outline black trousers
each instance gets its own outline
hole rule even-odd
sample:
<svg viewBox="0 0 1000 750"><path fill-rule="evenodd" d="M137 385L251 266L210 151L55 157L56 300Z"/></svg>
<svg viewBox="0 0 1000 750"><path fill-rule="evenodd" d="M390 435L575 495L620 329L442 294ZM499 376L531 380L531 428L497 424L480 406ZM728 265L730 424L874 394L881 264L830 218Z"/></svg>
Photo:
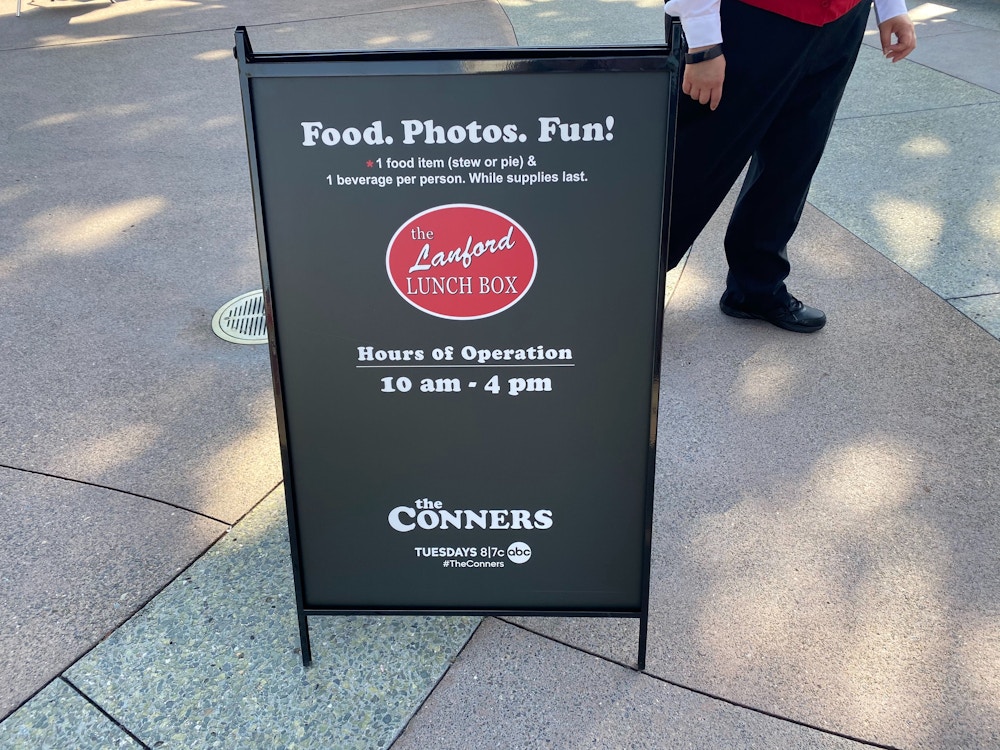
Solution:
<svg viewBox="0 0 1000 750"><path fill-rule="evenodd" d="M784 281L790 271L786 245L798 225L812 179L828 139L840 101L859 51L871 3L865 0L843 17L823 27L810 26L733 0L722 0L721 17L727 67L721 102L715 112L682 94L679 108L668 266L675 266L721 204L749 159L750 167L728 227L724 248L729 262L728 289L760 305L788 299Z"/></svg>

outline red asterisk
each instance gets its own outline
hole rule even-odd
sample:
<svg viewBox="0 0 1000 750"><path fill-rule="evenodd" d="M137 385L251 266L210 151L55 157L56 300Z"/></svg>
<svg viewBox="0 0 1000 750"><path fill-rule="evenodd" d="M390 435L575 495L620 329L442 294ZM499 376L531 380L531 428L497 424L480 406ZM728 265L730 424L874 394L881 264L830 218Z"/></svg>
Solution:
<svg viewBox="0 0 1000 750"><path fill-rule="evenodd" d="M372 168L374 166L374 162L372 160L368 160L366 163L366 165L368 168Z"/></svg>

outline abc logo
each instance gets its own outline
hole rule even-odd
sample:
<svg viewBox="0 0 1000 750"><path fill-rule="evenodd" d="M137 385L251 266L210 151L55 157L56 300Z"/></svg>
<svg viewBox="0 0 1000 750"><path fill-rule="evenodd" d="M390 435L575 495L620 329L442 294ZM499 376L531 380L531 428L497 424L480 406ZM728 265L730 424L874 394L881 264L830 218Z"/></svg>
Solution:
<svg viewBox="0 0 1000 750"><path fill-rule="evenodd" d="M523 542L513 542L507 549L507 557L511 562L519 564L526 562L531 556L532 552L530 546Z"/></svg>

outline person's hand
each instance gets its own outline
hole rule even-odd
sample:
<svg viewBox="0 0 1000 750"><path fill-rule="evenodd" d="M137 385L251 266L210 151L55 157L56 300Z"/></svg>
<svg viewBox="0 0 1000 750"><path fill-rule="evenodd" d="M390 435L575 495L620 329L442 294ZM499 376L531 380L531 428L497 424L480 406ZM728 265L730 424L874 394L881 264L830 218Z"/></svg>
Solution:
<svg viewBox="0 0 1000 750"><path fill-rule="evenodd" d="M883 55L894 63L903 59L916 48L916 35L914 26L908 14L904 13L884 21L879 24L880 39Z"/></svg>
<svg viewBox="0 0 1000 750"><path fill-rule="evenodd" d="M725 74L725 55L720 56L700 63L689 64L685 66L682 88L683 93L702 104L707 104L713 112L718 106L721 99ZM699 52L709 47L691 48L690 52Z"/></svg>

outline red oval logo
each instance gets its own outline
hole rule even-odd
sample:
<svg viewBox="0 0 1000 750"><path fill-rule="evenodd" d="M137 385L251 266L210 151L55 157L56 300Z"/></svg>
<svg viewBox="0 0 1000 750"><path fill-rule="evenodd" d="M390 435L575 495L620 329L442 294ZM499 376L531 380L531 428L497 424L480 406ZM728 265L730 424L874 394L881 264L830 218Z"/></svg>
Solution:
<svg viewBox="0 0 1000 750"><path fill-rule="evenodd" d="M533 242L522 227L510 217L487 207L465 204L449 204L423 211L405 222L392 237L387 250L386 263L388 275L396 291L408 302L424 312L447 319L468 320L489 317L510 308L525 295L533 283L537 268L537 256Z"/></svg>

